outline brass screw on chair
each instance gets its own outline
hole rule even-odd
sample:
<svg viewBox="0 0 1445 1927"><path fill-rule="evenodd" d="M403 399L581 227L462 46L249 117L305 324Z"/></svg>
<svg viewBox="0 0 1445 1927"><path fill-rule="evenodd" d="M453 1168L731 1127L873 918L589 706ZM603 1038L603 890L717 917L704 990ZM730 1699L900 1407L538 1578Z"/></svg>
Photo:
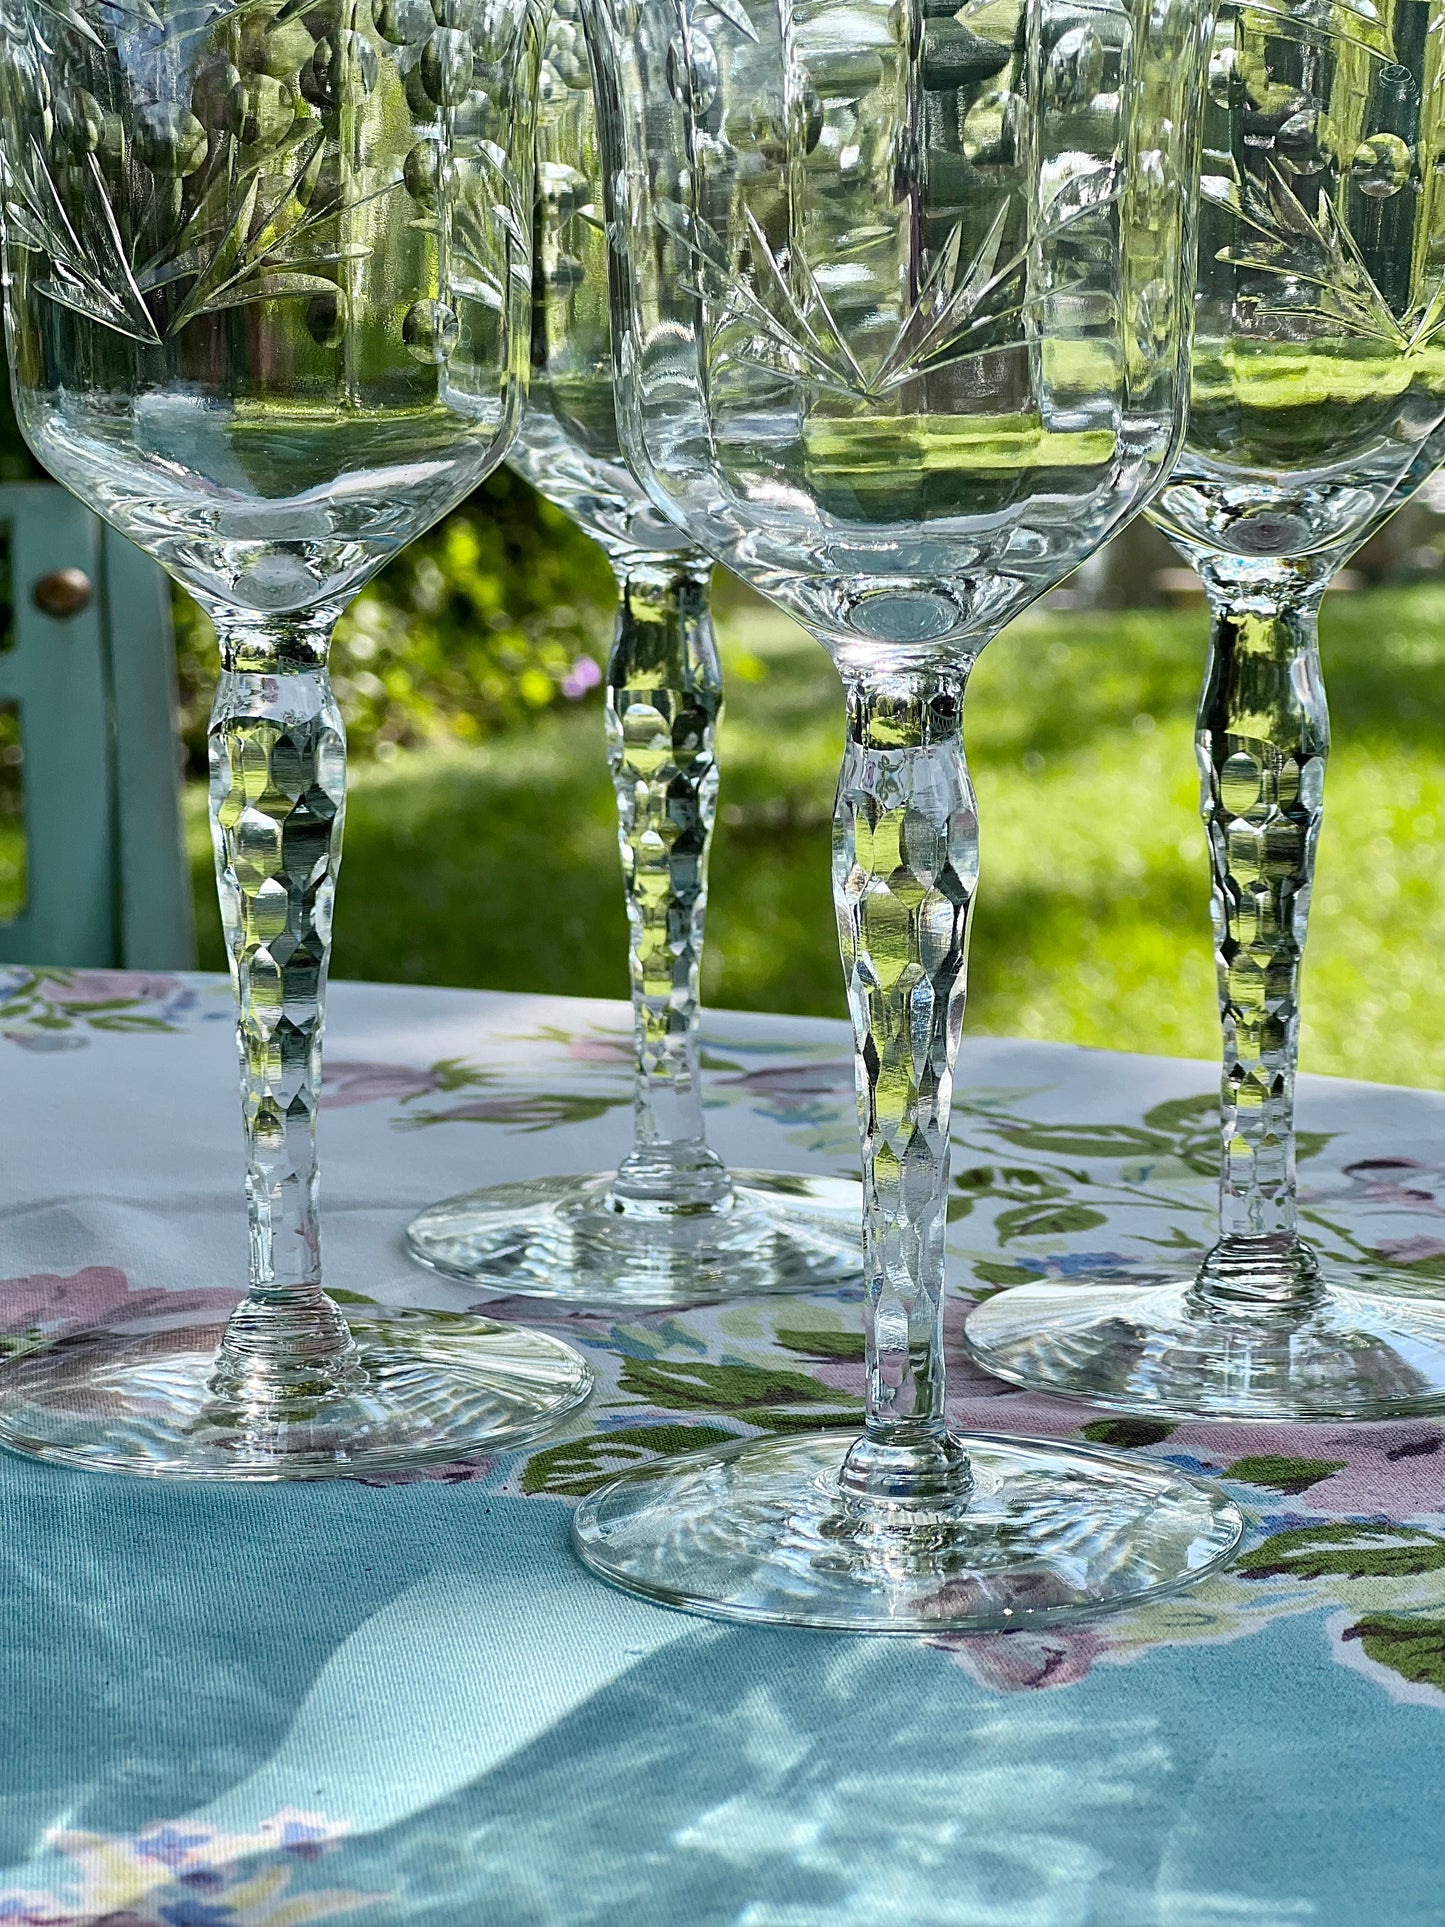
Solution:
<svg viewBox="0 0 1445 1927"><path fill-rule="evenodd" d="M35 583L32 594L36 607L54 619L69 619L84 610L91 601L93 592L91 580L84 571L73 567L66 567L48 573Z"/></svg>

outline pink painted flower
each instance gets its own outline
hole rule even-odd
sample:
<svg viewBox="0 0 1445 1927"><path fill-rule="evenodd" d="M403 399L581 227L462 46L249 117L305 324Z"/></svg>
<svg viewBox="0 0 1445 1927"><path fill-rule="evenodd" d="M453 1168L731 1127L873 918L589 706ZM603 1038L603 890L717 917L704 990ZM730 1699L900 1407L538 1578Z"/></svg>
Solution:
<svg viewBox="0 0 1445 1927"><path fill-rule="evenodd" d="M175 976L117 970L78 970L61 977L41 977L35 987L39 995L53 1005L82 1005L121 1001L165 1002L185 988Z"/></svg>
<svg viewBox="0 0 1445 1927"><path fill-rule="evenodd" d="M415 1469L371 1474L357 1478L357 1483L371 1487L385 1487L408 1484L420 1481L431 1481L451 1484L481 1481L489 1475L495 1462L491 1457L477 1457L443 1464L426 1465Z"/></svg>
<svg viewBox="0 0 1445 1927"><path fill-rule="evenodd" d="M30 1890L0 1890L0 1927L75 1927L80 1919L73 1910L53 1896ZM119 1927L129 1927L129 1923L120 1916L115 1917Z"/></svg>
<svg viewBox="0 0 1445 1927"><path fill-rule="evenodd" d="M1398 1264L1407 1265L1445 1255L1445 1240L1421 1234L1405 1238L1381 1239L1376 1248L1381 1255Z"/></svg>
<svg viewBox="0 0 1445 1927"><path fill-rule="evenodd" d="M1005 1633L944 1636L927 1642L949 1653L955 1663L982 1686L997 1691L1041 1690L1073 1684L1085 1676L1096 1661L1108 1655L1112 1649L1107 1638L1085 1628L1073 1631L1042 1629Z"/></svg>
<svg viewBox="0 0 1445 1927"><path fill-rule="evenodd" d="M399 1064L354 1060L327 1060L324 1066L322 1108L342 1108L374 1102L399 1102L444 1088L444 1078L435 1070Z"/></svg>
<svg viewBox="0 0 1445 1927"><path fill-rule="evenodd" d="M1445 1174L1438 1165L1429 1165L1409 1156L1359 1160L1343 1168L1344 1184L1333 1182L1311 1185L1307 1195L1313 1199L1343 1198L1376 1204L1392 1204L1434 1215L1445 1215L1445 1205L1439 1201L1439 1193L1445 1186Z"/></svg>
<svg viewBox="0 0 1445 1927"><path fill-rule="evenodd" d="M776 1099L803 1098L854 1092L854 1068L852 1062L842 1060L772 1067L723 1078L720 1083L727 1088L745 1090Z"/></svg>
<svg viewBox="0 0 1445 1927"><path fill-rule="evenodd" d="M0 1332L17 1333L38 1330L49 1337L93 1326L148 1317L156 1313L214 1309L222 1316L234 1306L241 1292L207 1288L180 1292L158 1290L132 1291L125 1273L115 1267L91 1266L67 1277L57 1274L33 1274L0 1281Z"/></svg>
<svg viewBox="0 0 1445 1927"><path fill-rule="evenodd" d="M1364 1426L1330 1422L1315 1424L1180 1424L1158 1448L1160 1456L1188 1453L1206 1469L1233 1476L1248 1484L1262 1479L1267 1491L1271 1465L1292 1466L1303 1472L1317 1466L1321 1476L1305 1488L1280 1489L1278 1504L1328 1516L1387 1516L1404 1520L1445 1512L1445 1432L1437 1420L1395 1420Z"/></svg>
<svg viewBox="0 0 1445 1927"><path fill-rule="evenodd" d="M631 1062L635 1050L631 1037L597 1035L569 1036L564 1054L573 1061L615 1064L619 1062Z"/></svg>

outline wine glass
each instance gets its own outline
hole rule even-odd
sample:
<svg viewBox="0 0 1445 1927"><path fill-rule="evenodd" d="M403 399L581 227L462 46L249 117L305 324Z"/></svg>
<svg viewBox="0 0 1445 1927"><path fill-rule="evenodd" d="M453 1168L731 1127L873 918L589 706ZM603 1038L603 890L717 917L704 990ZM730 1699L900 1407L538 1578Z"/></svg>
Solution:
<svg viewBox="0 0 1445 1927"><path fill-rule="evenodd" d="M180 1315L86 1332L12 1362L0 1376L0 1441L31 1454L109 1470L215 1478L315 1477L441 1460L531 1434L584 1400L591 1376L580 1355L551 1337L451 1314L364 1307L344 1315L321 1287L315 1134L325 989L345 799L345 737L326 671L330 631L344 603L388 557L467 493L505 453L525 398L534 92L540 25L526 0L389 1L226 6L195 0L55 7L42 0L3 0L0 128L5 164L6 310L16 409L26 439L51 472L170 569L214 617L223 662L210 728L211 820L223 921L236 991L249 1224L249 1291L223 1328Z"/></svg>
<svg viewBox="0 0 1445 1927"><path fill-rule="evenodd" d="M1202 77L1202 14L1189 0L993 0L962 18L865 0L585 0L605 160L621 434L634 470L692 537L806 623L837 664L846 689L846 738L835 812L834 895L852 1020L863 1169L867 1409L864 1433L749 1438L628 1473L583 1501L573 1530L581 1558L606 1578L669 1603L720 1617L887 1631L1020 1625L1087 1613L1183 1585L1230 1554L1241 1524L1230 1503L1169 1468L1067 1445L954 1435L946 1423L942 1317L950 1104L978 858L978 822L961 739L965 682L983 644L1091 551L1157 487L1174 452L1183 408L1194 102Z"/></svg>
<svg viewBox="0 0 1445 1927"><path fill-rule="evenodd" d="M967 1339L979 1361L1006 1380L1136 1412L1250 1419L1386 1417L1440 1408L1445 1399L1445 1305L1361 1247L1323 1261L1301 1233L1295 1169L1294 1091L1300 1020L1299 989L1330 730L1317 646L1318 604L1340 564L1445 455L1445 180L1445 78L1416 0L1390 4L1282 14L1230 4L1219 12L1207 86L1191 416L1185 451L1151 514L1203 578L1211 607L1210 651L1196 724L1202 808L1211 859L1216 960L1222 1028L1220 1236L1203 1261L1177 1270L1026 1285L989 1299L969 1317Z"/></svg>
<svg viewBox="0 0 1445 1927"><path fill-rule="evenodd" d="M530 399L511 462L604 548L618 578L618 617L606 675L608 751L616 794L628 922L635 1047L634 1145L616 1172L538 1179L479 1190L432 1206L412 1222L406 1238L413 1257L445 1274L498 1289L601 1305L695 1303L754 1293L813 1289L861 1277L858 1185L793 1173L730 1172L706 1141L699 1072L699 978L718 775L715 747L724 694L709 613L710 557L693 546L649 501L621 455L615 419L605 240L594 105L577 0L556 0L548 30L540 88Z"/></svg>

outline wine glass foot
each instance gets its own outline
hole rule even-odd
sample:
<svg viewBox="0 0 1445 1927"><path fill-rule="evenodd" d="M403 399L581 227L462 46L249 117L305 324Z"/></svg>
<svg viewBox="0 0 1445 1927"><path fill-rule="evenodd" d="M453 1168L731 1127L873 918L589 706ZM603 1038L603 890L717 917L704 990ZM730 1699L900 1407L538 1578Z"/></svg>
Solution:
<svg viewBox="0 0 1445 1927"><path fill-rule="evenodd" d="M1204 1298L1192 1277L1182 1280L1069 1279L1016 1286L990 1297L970 1314L964 1333L970 1353L992 1374L1032 1391L1062 1394L1132 1414L1245 1421L1383 1419L1445 1411L1445 1297L1412 1294L1408 1289L1325 1280L1301 1303L1287 1306Z"/></svg>
<svg viewBox="0 0 1445 1927"><path fill-rule="evenodd" d="M90 1469L159 1477L213 1480L273 1480L395 1472L516 1446L551 1428L584 1403L594 1383L590 1367L575 1349L549 1334L465 1315L387 1308L346 1310L355 1349L341 1389L308 1398L294 1391L284 1402L269 1405L218 1398L211 1384L225 1328L210 1313L88 1330L0 1366L0 1445L30 1456Z"/></svg>
<svg viewBox="0 0 1445 1927"><path fill-rule="evenodd" d="M643 1309L707 1303L751 1295L814 1291L861 1280L861 1189L856 1182L793 1174L733 1171L733 1195L724 1209L677 1214L615 1210L607 1201L613 1173L534 1180L484 1189L431 1206L411 1223L405 1236L410 1256L437 1272L492 1291L606 1307Z"/></svg>
<svg viewBox="0 0 1445 1927"><path fill-rule="evenodd" d="M1242 1534L1241 1514L1223 1495L1167 1468L1122 1455L988 1436L965 1438L974 1484L957 1509L926 1514L845 1496L838 1477L850 1436L828 1433L787 1438L754 1438L631 1471L584 1500L573 1521L575 1548L592 1571L626 1589L701 1616L836 1630L900 1633L1008 1629L1081 1619L1189 1585L1230 1557Z"/></svg>

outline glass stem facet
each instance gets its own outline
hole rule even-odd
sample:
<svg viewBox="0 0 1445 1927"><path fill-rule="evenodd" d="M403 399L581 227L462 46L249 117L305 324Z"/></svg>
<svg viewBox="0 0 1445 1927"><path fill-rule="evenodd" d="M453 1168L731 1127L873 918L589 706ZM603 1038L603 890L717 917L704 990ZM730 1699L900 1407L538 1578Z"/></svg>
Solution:
<svg viewBox="0 0 1445 1927"><path fill-rule="evenodd" d="M942 1319L952 1081L964 1011L968 941L978 872L978 822L961 736L966 664L950 664L940 671L848 676L846 742L834 814L834 898L855 1043L855 1073L862 1155L867 1396L866 1431L847 1454L842 1489L855 1498L916 1511L954 1509L967 1498L970 1481L966 1454L947 1429Z"/></svg>
<svg viewBox="0 0 1445 1927"><path fill-rule="evenodd" d="M1294 1107L1300 1016L1299 988L1329 746L1329 721L1317 645L1317 611L1338 557L1248 562L1195 554L1211 606L1210 652L1197 717L1196 744L1212 873L1212 910L1222 1040L1220 1236L1198 1275L1193 1296L1205 1302L1306 1307L1320 1291L1318 1259L1298 1234Z"/></svg>
<svg viewBox="0 0 1445 1927"><path fill-rule="evenodd" d="M209 728L210 815L222 921L235 989L249 1224L249 1291L228 1324L210 1388L217 1398L264 1414L353 1386L357 1376L354 1347L342 1315L321 1289L316 1124L334 893L341 852L346 780L346 737L326 668L334 611L266 617L217 610L222 666Z"/></svg>
<svg viewBox="0 0 1445 1927"><path fill-rule="evenodd" d="M636 1049L634 1144L608 1192L612 1209L671 1215L727 1209L733 1194L726 1167L705 1141L699 1069L699 979L707 895L707 870L717 797L716 737L723 709L722 679L709 615L710 558L690 555L629 555L618 560L619 608L607 675L606 735L615 791L629 931L629 955Z"/></svg>

